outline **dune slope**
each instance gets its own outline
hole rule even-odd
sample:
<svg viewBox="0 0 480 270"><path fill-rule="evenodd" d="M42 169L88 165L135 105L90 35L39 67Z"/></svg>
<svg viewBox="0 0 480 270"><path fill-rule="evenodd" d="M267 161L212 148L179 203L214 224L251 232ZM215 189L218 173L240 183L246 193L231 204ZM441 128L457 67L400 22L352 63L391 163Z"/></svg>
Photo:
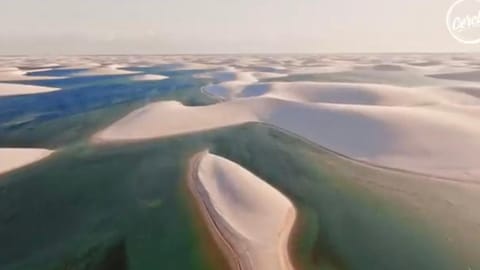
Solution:
<svg viewBox="0 0 480 270"><path fill-rule="evenodd" d="M162 102L154 103L131 113L124 118L96 134L94 138L101 141L133 140L164 137L254 122L266 123L298 135L326 148L355 159L369 162L378 165L439 176L477 181L480 175L478 154L480 150L480 120L477 116L480 111L480 106L446 103L456 99L450 98L443 102L433 103L434 99L429 99L429 106L421 106L409 98L398 101L402 104L409 103L413 106L393 106L391 97L384 98L389 105L376 105L376 101L370 105L363 102L359 104L323 103L321 97L313 102L267 96L235 99L208 106L194 107L185 106L177 102Z"/></svg>
<svg viewBox="0 0 480 270"><path fill-rule="evenodd" d="M59 90L61 89L56 88L40 86L32 85L17 84L7 83L0 83L0 97L3 96L23 95L30 94L34 94L50 92Z"/></svg>
<svg viewBox="0 0 480 270"><path fill-rule="evenodd" d="M237 164L226 159L206 152L202 152L196 155L193 160L192 176L190 180L190 187L208 220L212 232L218 234L217 239L225 242L219 244L228 250L233 265L237 265L238 269L256 269L271 270L293 269L288 253L288 239L293 226L296 215L296 211L292 203L283 195L265 182Z"/></svg>
<svg viewBox="0 0 480 270"><path fill-rule="evenodd" d="M0 148L0 174L8 172L21 167L35 162L47 157L55 151L45 149L33 148Z"/></svg>

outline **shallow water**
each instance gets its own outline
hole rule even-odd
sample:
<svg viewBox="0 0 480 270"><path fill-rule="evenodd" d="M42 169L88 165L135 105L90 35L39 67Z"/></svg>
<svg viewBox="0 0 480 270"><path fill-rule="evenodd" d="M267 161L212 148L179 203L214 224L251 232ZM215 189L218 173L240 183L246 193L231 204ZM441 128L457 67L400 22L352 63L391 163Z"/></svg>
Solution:
<svg viewBox="0 0 480 270"><path fill-rule="evenodd" d="M353 163L303 141L262 125L254 124L162 140L155 140L127 145L91 146L88 141L91 135L133 110L153 101L174 99L193 106L215 102L198 91L209 81L193 77L201 71L168 71L159 66L146 68L127 68L131 70L170 76L166 80L151 82L134 82L127 76L98 76L27 82L45 86L60 87L61 91L42 94L0 98L0 146L47 147L60 150L53 157L0 177L0 269L215 269L216 263L210 261L198 225L185 197L183 185L187 160L193 154L205 148L240 164L270 183L290 198L300 211L299 233L292 245L295 261L304 269L474 269L480 268L480 215L476 208L480 200L478 188L451 183L439 183L415 176L388 172ZM306 80L391 83L402 85L421 85L430 83L429 78L413 78L399 71L357 71L324 75L295 75L271 80ZM67 74L51 71L34 73L41 76Z"/></svg>
<svg viewBox="0 0 480 270"><path fill-rule="evenodd" d="M66 149L50 159L1 178L0 215L0 248L2 269L82 269L83 264L99 265L110 257L102 254L115 253L114 258L125 260L126 269L212 269L200 248L201 244L181 193L186 163L191 154L208 147L215 153L235 161L257 174L291 198L300 211L302 219L300 236L294 246L294 254L305 269L458 269L464 263L440 239L431 225L382 195L352 181L357 172L368 173L335 158L327 152L315 151L307 144L278 132L259 125L250 125L202 134L121 146L96 147L81 145Z"/></svg>

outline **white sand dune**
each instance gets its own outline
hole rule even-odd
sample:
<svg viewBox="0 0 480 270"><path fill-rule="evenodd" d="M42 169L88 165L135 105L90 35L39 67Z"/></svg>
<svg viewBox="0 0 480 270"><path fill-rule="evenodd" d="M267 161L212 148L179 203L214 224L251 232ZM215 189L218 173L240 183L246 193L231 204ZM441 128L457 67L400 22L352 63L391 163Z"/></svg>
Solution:
<svg viewBox="0 0 480 270"><path fill-rule="evenodd" d="M263 79L272 78L276 78L286 76L287 74L278 73L272 72L250 71L241 71L236 68L232 67L225 67L220 71L216 71L204 73L197 75L197 77L204 78L208 78L212 79L216 83L228 82L247 83L253 83Z"/></svg>
<svg viewBox="0 0 480 270"><path fill-rule="evenodd" d="M140 75L137 75L132 77L131 79L135 81L158 81L168 79L168 76L159 75L155 74L144 74Z"/></svg>
<svg viewBox="0 0 480 270"><path fill-rule="evenodd" d="M228 81L223 83L213 84L209 85L203 88L204 93L224 100L228 100L244 96L243 92L250 91L254 91L256 96L259 96L265 92L267 88L265 84L253 84L249 82L235 81ZM251 88L260 88L255 90Z"/></svg>
<svg viewBox="0 0 480 270"><path fill-rule="evenodd" d="M45 158L52 154L55 151L45 149L33 148L0 148L0 174L2 174L19 168L30 164Z"/></svg>
<svg viewBox="0 0 480 270"><path fill-rule="evenodd" d="M101 141L145 139L170 136L219 128L226 126L242 124L248 122L258 120L254 113L248 110L248 105L243 102L229 103L221 103L213 106L197 107L188 107L176 101L156 102L129 114L124 118L94 136ZM164 119L159 121L162 116L172 116ZM184 124L179 123L184 121Z"/></svg>
<svg viewBox="0 0 480 270"><path fill-rule="evenodd" d="M301 65L297 66L290 66L288 69L288 74L293 74L291 75L300 74L315 74L332 73L350 71L352 70L353 65L348 63L329 63L331 64L327 64L319 66L305 66Z"/></svg>
<svg viewBox="0 0 480 270"><path fill-rule="evenodd" d="M98 76L117 75L139 74L139 72L124 70L126 69L121 69L127 67L128 66L123 65L111 64L109 65L104 65L97 67L90 68L90 69L72 74L72 76Z"/></svg>
<svg viewBox="0 0 480 270"><path fill-rule="evenodd" d="M241 269L252 269L272 270L293 269L288 253L288 240L293 227L296 216L296 211L294 206L286 197L262 180L236 163L210 153L206 152L200 154L193 169L190 187L202 206L210 225L216 226L210 230L221 235L216 237L225 241L224 245L234 253L231 257L237 260L234 264L239 264Z"/></svg>
<svg viewBox="0 0 480 270"><path fill-rule="evenodd" d="M42 86L30 85L19 84L7 83L0 83L0 97L3 96L25 95L30 94L36 94L49 92L61 90L58 88L46 87Z"/></svg>
<svg viewBox="0 0 480 270"><path fill-rule="evenodd" d="M233 70L235 71L221 71L213 72L202 74L198 77L207 78L211 78L216 83L224 82L229 81L253 82L257 82L259 80L250 72L244 72Z"/></svg>
<svg viewBox="0 0 480 270"><path fill-rule="evenodd" d="M176 102L162 102L154 103L134 112L95 135L95 139L101 141L133 140L164 137L254 122L266 123L291 132L329 149L352 158L369 162L374 164L439 176L480 181L480 160L478 156L480 149L480 132L479 103L476 97L443 89L424 88L415 90L388 86L336 84L284 83L282 84L257 84L234 90L247 98L239 98L209 106L197 107L188 107Z"/></svg>
<svg viewBox="0 0 480 270"><path fill-rule="evenodd" d="M270 113L263 121L299 135L327 148L355 159L367 161L374 164L433 175L478 181L480 162L477 155L480 148L480 124L475 112L463 110L461 114L446 107L433 108L413 107L390 107L355 105L341 105L335 104L307 105L300 103L284 103L280 108Z"/></svg>
<svg viewBox="0 0 480 270"><path fill-rule="evenodd" d="M3 68L0 68L0 81L10 82L21 81L26 81L45 80L60 79L64 77L57 76L59 77L53 76L29 76L28 73L31 72L36 72L49 70L52 68L47 68L28 70L29 71L24 70L14 67L7 67Z"/></svg>
<svg viewBox="0 0 480 270"><path fill-rule="evenodd" d="M71 61L65 63L65 64L55 70L60 70L79 69L89 69L96 68L100 66L98 63L90 62L80 62Z"/></svg>
<svg viewBox="0 0 480 270"><path fill-rule="evenodd" d="M417 88L400 87L388 85L370 84L334 83L301 82L275 83L260 83L226 82L205 87L204 91L212 95L218 96L224 99L232 99L265 96L294 101L320 103L358 104L371 105L396 106L410 106L430 104L449 104L480 105L480 99L468 94L441 88L431 88L427 87Z"/></svg>

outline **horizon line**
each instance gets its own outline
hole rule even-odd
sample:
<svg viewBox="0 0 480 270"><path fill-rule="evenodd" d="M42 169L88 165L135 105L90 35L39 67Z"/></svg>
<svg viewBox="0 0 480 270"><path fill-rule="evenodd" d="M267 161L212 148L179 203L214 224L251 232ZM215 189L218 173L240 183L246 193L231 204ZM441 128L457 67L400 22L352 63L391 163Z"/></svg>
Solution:
<svg viewBox="0 0 480 270"><path fill-rule="evenodd" d="M392 55L397 54L397 55L406 54L433 54L431 55L440 54L480 54L480 50L478 51L402 51L395 51L387 52L389 51L377 52L254 52L250 53L242 52L235 52L227 53L229 52L213 53L197 53L193 52L183 53L77 53L52 54L50 53L26 53L6 54L0 53L0 57L39 57L52 56L56 57L67 56L184 56L188 55L209 56L234 55L309 55L343 55L347 54L358 55L367 55L371 54L382 55L380 54L388 55L388 54Z"/></svg>

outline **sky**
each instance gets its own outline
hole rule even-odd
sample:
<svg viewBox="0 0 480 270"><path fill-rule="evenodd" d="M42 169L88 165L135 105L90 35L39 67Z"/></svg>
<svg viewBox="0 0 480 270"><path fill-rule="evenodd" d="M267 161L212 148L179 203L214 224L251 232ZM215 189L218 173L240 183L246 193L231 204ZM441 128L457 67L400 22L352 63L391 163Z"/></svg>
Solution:
<svg viewBox="0 0 480 270"><path fill-rule="evenodd" d="M448 32L445 21L446 12L454 0L0 0L0 54L158 54L201 53L341 53L370 52L453 52L480 51L480 45L464 45L453 39Z"/></svg>

